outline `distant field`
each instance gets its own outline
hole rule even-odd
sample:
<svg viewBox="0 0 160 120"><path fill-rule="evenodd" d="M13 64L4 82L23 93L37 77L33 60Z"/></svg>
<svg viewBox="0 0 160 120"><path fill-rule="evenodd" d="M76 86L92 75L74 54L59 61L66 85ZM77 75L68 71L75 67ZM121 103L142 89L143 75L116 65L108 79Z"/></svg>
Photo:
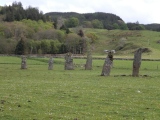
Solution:
<svg viewBox="0 0 160 120"><path fill-rule="evenodd" d="M132 61L126 60L114 60L114 66L109 77L104 77L100 76L104 60L93 60L93 70L84 70L85 59L73 59L76 66L74 70L64 71L64 59L60 58L54 58L54 69L49 71L48 68L48 58L34 58L27 60L28 66L28 70L21 70L20 67L21 59L18 57L7 57L3 56L5 57L0 57L0 120L69 120L122 120L129 119L140 120L156 120L160 119L160 61L142 61L142 63L140 71L140 75L147 75L147 77L142 76L138 77L131 77L132 69ZM120 76L125 75L127 76Z"/></svg>

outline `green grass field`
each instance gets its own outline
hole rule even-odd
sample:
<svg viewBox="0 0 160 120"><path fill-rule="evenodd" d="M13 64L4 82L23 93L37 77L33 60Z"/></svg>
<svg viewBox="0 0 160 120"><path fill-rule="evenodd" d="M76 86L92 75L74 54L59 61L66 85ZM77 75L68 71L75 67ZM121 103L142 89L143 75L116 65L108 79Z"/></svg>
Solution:
<svg viewBox="0 0 160 120"><path fill-rule="evenodd" d="M84 70L83 64L85 64L85 59L74 59L74 63L78 66L73 70L64 71L64 59L56 58L54 60L54 70L48 70L48 58L36 58L27 60L28 66L27 70L20 70L21 59L17 57L7 57L3 56L5 57L0 57L0 120L127 120L156 120L160 119L160 61L142 61L140 72L141 75L149 75L146 77L142 76L138 77L131 77L132 71L132 61L114 60L114 66L109 77L100 76L104 60L93 60L93 70ZM127 76L120 76L125 75Z"/></svg>

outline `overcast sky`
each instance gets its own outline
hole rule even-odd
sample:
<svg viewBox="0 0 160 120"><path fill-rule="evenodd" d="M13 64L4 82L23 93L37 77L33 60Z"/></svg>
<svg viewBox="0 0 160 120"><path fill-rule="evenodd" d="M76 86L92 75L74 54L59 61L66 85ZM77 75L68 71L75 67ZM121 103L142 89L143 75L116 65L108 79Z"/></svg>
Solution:
<svg viewBox="0 0 160 120"><path fill-rule="evenodd" d="M43 13L52 12L69 12L88 13L101 12L110 13L114 14L122 18L126 23L129 22L137 22L137 21L141 24L159 23L160 25L160 14L159 16L160 10L160 0L0 0L0 5L2 6L6 5L10 5L14 2L13 1L21 2L24 8L28 7L29 5L33 7L37 7L40 11L43 11Z"/></svg>

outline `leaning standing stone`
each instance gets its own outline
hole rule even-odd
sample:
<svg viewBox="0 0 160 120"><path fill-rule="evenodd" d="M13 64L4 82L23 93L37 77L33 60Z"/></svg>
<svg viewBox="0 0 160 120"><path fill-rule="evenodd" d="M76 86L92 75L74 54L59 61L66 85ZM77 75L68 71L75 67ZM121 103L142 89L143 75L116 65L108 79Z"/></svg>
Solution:
<svg viewBox="0 0 160 120"><path fill-rule="evenodd" d="M65 56L65 70L73 70L74 68L73 62L72 53L67 53Z"/></svg>
<svg viewBox="0 0 160 120"><path fill-rule="evenodd" d="M27 69L27 61L26 63L27 59L25 56L22 56L21 59L22 59L21 64L21 69Z"/></svg>
<svg viewBox="0 0 160 120"><path fill-rule="evenodd" d="M101 76L109 76L110 74L111 69L113 65L113 55L115 52L115 50L108 50L105 52L109 54L108 55L105 60L102 70Z"/></svg>
<svg viewBox="0 0 160 120"><path fill-rule="evenodd" d="M139 48L135 53L134 56L133 67L132 76L134 77L138 77L139 75L139 70L141 63L141 57L143 50L143 48Z"/></svg>
<svg viewBox="0 0 160 120"><path fill-rule="evenodd" d="M52 70L53 68L53 57L51 57L48 62L48 70Z"/></svg>

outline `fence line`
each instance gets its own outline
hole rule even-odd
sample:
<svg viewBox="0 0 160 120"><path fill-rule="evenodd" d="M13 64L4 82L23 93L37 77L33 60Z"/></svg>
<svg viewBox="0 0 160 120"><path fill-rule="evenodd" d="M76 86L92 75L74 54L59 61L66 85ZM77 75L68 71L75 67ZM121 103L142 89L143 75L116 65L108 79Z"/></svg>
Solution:
<svg viewBox="0 0 160 120"><path fill-rule="evenodd" d="M33 58L31 57L35 58L33 57L40 58L48 58L52 56L52 57L57 58L64 58L65 54L39 54L41 55L37 54L30 54L25 56L29 57ZM73 58L76 59L86 59L87 57L88 56L76 54L73 54ZM21 57L22 55L8 54L0 54L0 56L8 56ZM133 60L133 58L114 58L114 60ZM160 61L160 59L142 59L142 61ZM92 57L92 59L100 60L104 60L106 58L104 57L105 58L99 57Z"/></svg>

